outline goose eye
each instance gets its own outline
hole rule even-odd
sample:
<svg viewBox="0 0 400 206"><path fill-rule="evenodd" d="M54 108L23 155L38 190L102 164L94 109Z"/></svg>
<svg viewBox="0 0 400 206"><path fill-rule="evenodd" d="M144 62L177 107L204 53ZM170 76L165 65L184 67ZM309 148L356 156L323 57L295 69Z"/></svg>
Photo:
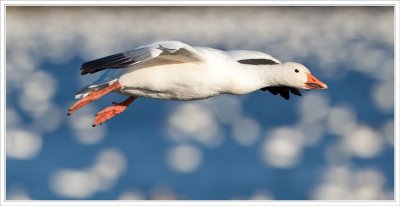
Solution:
<svg viewBox="0 0 400 206"><path fill-rule="evenodd" d="M293 70L297 73L300 71L297 69Z"/></svg>

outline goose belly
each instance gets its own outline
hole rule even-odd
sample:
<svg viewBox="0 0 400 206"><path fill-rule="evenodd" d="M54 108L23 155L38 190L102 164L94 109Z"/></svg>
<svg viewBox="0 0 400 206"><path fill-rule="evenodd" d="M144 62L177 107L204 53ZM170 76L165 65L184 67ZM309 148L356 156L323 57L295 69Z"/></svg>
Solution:
<svg viewBox="0 0 400 206"><path fill-rule="evenodd" d="M205 66L204 64L188 63L178 63L176 64L171 64L140 68L134 68L130 69L124 74L120 76L119 81L123 87L120 92L125 95L163 99L180 100L189 100L202 99L218 95L223 91L224 84L220 79L216 78L219 76L215 70Z"/></svg>

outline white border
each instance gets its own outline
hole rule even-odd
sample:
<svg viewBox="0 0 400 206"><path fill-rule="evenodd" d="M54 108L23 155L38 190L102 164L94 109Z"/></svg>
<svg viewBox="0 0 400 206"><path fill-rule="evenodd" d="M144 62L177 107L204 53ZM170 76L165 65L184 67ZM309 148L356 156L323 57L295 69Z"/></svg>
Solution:
<svg viewBox="0 0 400 206"><path fill-rule="evenodd" d="M234 1L221 1L217 0L213 1L207 0L202 1L200 0L192 1L174 0L176 1L163 0L133 1L126 0L126 1L121 0L115 1L98 1L94 0L90 1L81 1L77 0L67 1L21 1L7 0L2 2L2 4L9 5L32 6L36 5L45 6L61 6L65 5L88 6L120 6L139 5L143 6L150 5L166 5L171 6L175 5L190 6L205 6L209 5L216 6L220 5L223 6L230 6L263 5L278 6L282 5L286 6L290 5L309 6L354 6L369 6L367 5L376 6L388 6L399 5L399 1L347 1L343 0L339 1L321 1L317 0L313 1L300 1L296 0L286 1L265 1L261 0L241 1L242 0Z"/></svg>
<svg viewBox="0 0 400 206"><path fill-rule="evenodd" d="M1 134L0 143L0 164L1 168L0 173L0 205L7 205L11 206L24 205L36 206L71 205L113 205L117 206L124 205L171 205L175 206L186 205L275 205L283 205L287 206L298 205L305 205L314 206L318 205L347 206L374 206L378 205L387 206L400 206L399 175L400 146L399 131L399 82L399 34L399 11L399 1L157 1L150 1L110 1L106 2L88 1L10 1L1 1L1 8L0 13L2 18L0 23L1 31L0 46L1 44L0 57L1 66L0 73L0 114L1 122L0 128ZM395 61L395 118L394 147L395 155L394 200L380 201L320 201L314 200L292 201L262 201L252 200L244 201L240 200L214 201L188 201L184 200L172 201L131 201L117 200L113 201L109 200L103 201L39 201L35 200L25 201L5 200L5 194L6 190L5 181L5 144L5 99L6 95L5 84L5 37L5 25L6 19L5 6L17 6L33 6L37 5L46 6L61 6L65 5L82 6L126 6L130 5L145 6L167 5L170 6L178 5L189 6L205 5L220 6L251 6L260 5L283 6L381 6L395 6L395 15L394 19L395 27L395 49L394 53Z"/></svg>
<svg viewBox="0 0 400 206"><path fill-rule="evenodd" d="M0 131L1 135L0 142L0 168L1 166L0 173L0 205L3 205L5 202L5 161L6 157L5 148L5 98L5 68L6 66L5 59L5 5L1 1L0 9L0 13L2 18L0 18L0 44L1 48L0 53L0 93L1 97L0 100Z"/></svg>

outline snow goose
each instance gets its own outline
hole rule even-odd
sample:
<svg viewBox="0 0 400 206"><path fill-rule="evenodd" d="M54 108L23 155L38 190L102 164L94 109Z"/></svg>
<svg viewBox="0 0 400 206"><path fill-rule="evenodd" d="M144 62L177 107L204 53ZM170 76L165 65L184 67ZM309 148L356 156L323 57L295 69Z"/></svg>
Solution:
<svg viewBox="0 0 400 206"><path fill-rule="evenodd" d="M269 55L261 52L241 50L225 51L204 47L193 47L178 41L163 41L140 47L133 50L108 56L84 63L80 69L82 75L94 73L107 69L105 73L96 81L84 87L74 97L79 100L67 110L69 114L111 92L116 92L122 95L129 96L126 100L108 107L96 114L93 127L101 124L116 115L122 112L138 97L144 97L171 100L199 100L222 94L246 94L258 90L268 91L275 95L280 94L284 99L289 99L289 92L301 96L299 89L328 89L327 85L320 81L304 66L298 63L291 62L283 63Z"/></svg>

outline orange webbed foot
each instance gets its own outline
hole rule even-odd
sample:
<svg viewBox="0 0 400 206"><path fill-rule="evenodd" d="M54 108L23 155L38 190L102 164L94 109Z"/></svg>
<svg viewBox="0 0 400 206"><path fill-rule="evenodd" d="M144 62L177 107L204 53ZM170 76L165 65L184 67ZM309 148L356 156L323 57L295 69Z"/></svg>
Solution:
<svg viewBox="0 0 400 206"><path fill-rule="evenodd" d="M121 86L118 81L114 83L103 89L99 90L92 91L86 96L79 100L72 106L68 109L68 111L67 115L70 116L72 113L88 104L100 98L108 93L118 89L122 88L122 84Z"/></svg>
<svg viewBox="0 0 400 206"><path fill-rule="evenodd" d="M114 106L112 106L108 107L96 114L96 117L94 123L91 125L94 127L99 125L105 122L113 117L118 114L122 113L127 107L118 103L114 103Z"/></svg>
<svg viewBox="0 0 400 206"><path fill-rule="evenodd" d="M94 127L100 125L113 117L123 112L136 98L137 97L129 97L128 99L121 103L119 103L113 102L114 105L106 108L101 111L97 113L94 121L92 125L92 127Z"/></svg>
<svg viewBox="0 0 400 206"><path fill-rule="evenodd" d="M67 115L70 116L72 113L88 104L94 101L94 99L88 96L90 96L89 94L87 97L83 98L78 101L72 106L68 109L68 111Z"/></svg>

